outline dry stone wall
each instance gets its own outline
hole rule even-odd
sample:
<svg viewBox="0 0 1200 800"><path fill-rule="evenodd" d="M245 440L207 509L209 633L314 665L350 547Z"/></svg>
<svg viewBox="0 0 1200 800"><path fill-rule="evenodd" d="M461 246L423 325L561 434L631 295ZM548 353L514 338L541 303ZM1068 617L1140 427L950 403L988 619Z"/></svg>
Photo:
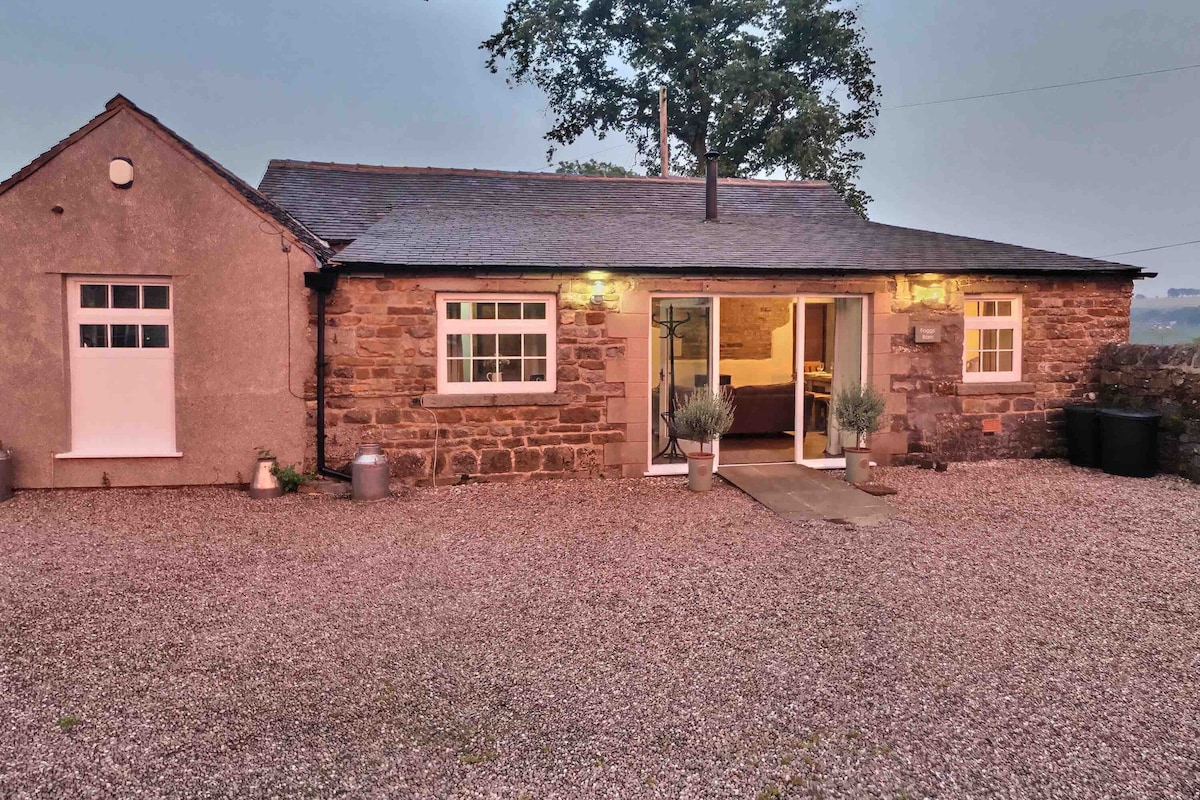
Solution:
<svg viewBox="0 0 1200 800"><path fill-rule="evenodd" d="M1122 344L1105 347L1100 356L1100 402L1130 408L1156 410L1163 414L1160 430L1159 453L1161 471L1180 474L1200 483L1200 344L1178 345L1173 346Z"/></svg>

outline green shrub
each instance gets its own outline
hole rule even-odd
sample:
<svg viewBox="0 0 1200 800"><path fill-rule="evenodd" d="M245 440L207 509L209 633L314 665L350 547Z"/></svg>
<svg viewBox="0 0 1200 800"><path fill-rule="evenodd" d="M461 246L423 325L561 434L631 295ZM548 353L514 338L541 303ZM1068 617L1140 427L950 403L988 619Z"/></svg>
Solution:
<svg viewBox="0 0 1200 800"><path fill-rule="evenodd" d="M692 392L677 409L674 416L674 427L678 437L697 442L701 447L724 435L732 425L734 414L734 405L724 392L707 387L701 387Z"/></svg>
<svg viewBox="0 0 1200 800"><path fill-rule="evenodd" d="M290 493L296 492L300 486L309 481L314 479L315 475L308 473L302 473L296 469L295 465L290 465L283 468L276 464L271 469L272 473L279 481L284 492Z"/></svg>
<svg viewBox="0 0 1200 800"><path fill-rule="evenodd" d="M855 434L857 447L865 447L867 434L879 430L886 403L885 398L872 384L864 384L856 382L845 387L835 393L833 413L838 427L845 431L851 431Z"/></svg>

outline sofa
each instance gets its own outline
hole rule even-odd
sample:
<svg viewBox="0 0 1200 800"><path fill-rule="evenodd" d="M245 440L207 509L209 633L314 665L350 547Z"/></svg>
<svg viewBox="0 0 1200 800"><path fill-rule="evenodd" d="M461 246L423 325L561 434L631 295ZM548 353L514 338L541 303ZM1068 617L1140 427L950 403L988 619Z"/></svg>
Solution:
<svg viewBox="0 0 1200 800"><path fill-rule="evenodd" d="M781 384L740 386L727 389L734 404L734 422L727 434L765 434L796 430L795 414L796 383Z"/></svg>

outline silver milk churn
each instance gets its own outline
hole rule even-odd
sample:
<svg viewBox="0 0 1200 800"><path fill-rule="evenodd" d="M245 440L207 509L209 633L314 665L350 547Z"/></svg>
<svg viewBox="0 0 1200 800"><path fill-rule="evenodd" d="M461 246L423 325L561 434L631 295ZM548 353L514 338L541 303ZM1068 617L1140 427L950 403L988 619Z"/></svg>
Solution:
<svg viewBox="0 0 1200 800"><path fill-rule="evenodd" d="M351 466L352 496L354 500L376 500L388 497L390 473L387 457L379 443L361 444Z"/></svg>

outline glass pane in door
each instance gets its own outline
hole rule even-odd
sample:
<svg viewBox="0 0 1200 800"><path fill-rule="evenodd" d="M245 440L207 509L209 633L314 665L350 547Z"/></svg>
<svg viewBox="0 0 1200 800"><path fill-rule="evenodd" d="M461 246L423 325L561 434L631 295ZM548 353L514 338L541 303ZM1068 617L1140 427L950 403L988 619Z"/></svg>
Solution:
<svg viewBox="0 0 1200 800"><path fill-rule="evenodd" d="M864 369L863 354L863 297L835 298L828 308L832 315L826 326L828 337L825 352L825 365L829 379L830 412L833 400L842 389L862 381ZM853 434L839 430L832 413L826 413L823 418L812 420L811 434L817 439L824 433L824 448L821 456L838 457L844 455L843 447L855 445ZM807 435L805 458L813 457L807 452L809 443Z"/></svg>
<svg viewBox="0 0 1200 800"><path fill-rule="evenodd" d="M652 465L684 465L686 460L685 453L698 449L695 443L672 437L671 422L675 408L697 388L709 385L711 373L712 298L654 298L651 305L652 317L650 350L651 364L651 420L650 429Z"/></svg>

